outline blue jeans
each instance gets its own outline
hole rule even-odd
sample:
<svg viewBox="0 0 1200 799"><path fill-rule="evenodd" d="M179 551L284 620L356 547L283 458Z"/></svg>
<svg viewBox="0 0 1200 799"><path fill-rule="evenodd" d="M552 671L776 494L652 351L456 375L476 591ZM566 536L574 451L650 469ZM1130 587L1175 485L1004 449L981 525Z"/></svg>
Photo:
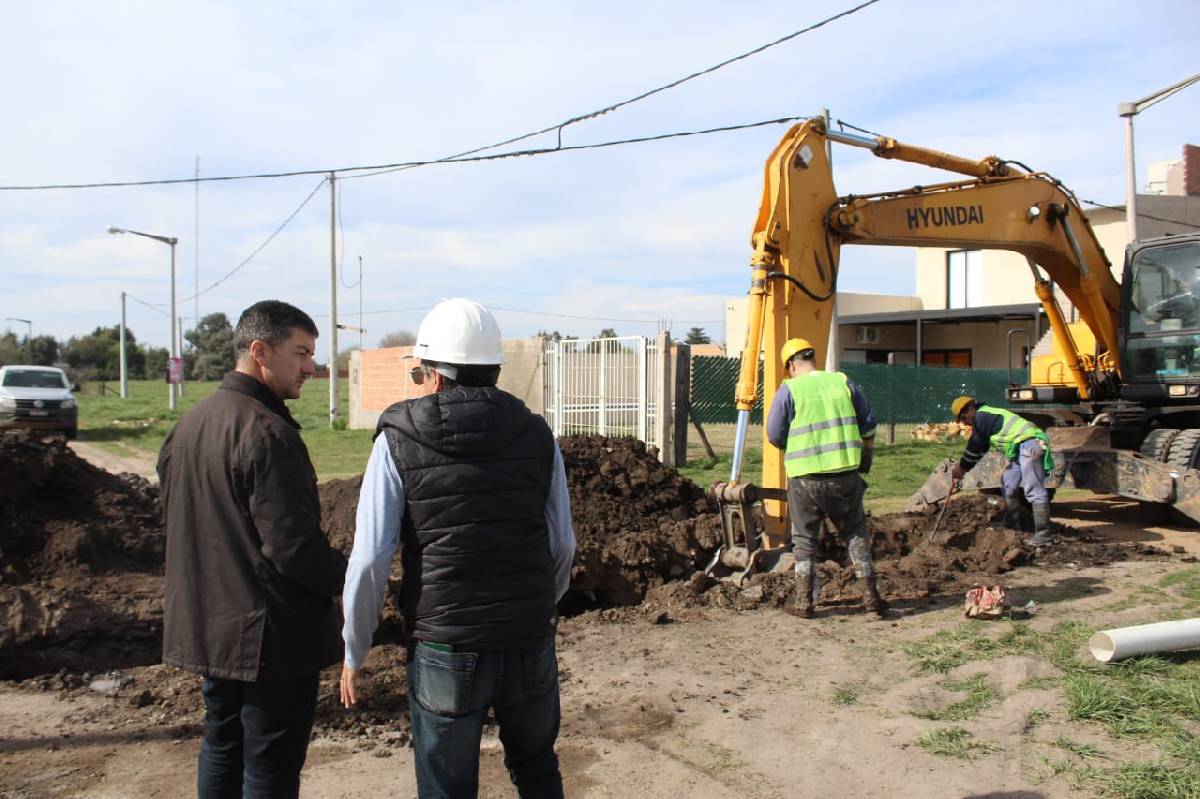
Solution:
<svg viewBox="0 0 1200 799"><path fill-rule="evenodd" d="M1045 451L1043 443L1038 439L1034 438L1021 443L1018 448L1018 459L1009 462L1002 474L1002 489L1006 497L1013 496L1023 489L1026 499L1032 504L1044 504L1049 502L1049 494L1044 485L1046 477L1043 460Z"/></svg>
<svg viewBox="0 0 1200 799"><path fill-rule="evenodd" d="M248 682L205 677L201 686L206 710L197 776L198 796L202 799L298 797L300 773L304 763L315 713L319 675L304 678Z"/></svg>
<svg viewBox="0 0 1200 799"><path fill-rule="evenodd" d="M554 747L561 721L554 640L537 649L499 652L439 651L421 642L410 645L407 672L418 796L422 799L456 799L477 796L480 739L484 717L489 707L493 709L505 755L504 762L521 799L563 796L561 779Z"/></svg>

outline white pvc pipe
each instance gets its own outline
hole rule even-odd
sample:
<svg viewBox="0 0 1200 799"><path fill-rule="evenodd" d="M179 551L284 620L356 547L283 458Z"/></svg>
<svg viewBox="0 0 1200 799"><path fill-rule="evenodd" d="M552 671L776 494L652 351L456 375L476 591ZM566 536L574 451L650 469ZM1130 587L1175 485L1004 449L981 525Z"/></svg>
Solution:
<svg viewBox="0 0 1200 799"><path fill-rule="evenodd" d="M1089 640L1088 645L1092 655L1098 660L1106 663L1137 655L1200 647L1200 617L1183 620L1154 623L1096 632Z"/></svg>

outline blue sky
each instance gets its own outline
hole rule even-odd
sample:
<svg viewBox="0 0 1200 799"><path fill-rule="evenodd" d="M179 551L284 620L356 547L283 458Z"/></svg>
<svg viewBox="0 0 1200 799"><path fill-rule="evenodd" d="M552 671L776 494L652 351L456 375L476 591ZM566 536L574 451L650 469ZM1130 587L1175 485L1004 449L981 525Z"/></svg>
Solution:
<svg viewBox="0 0 1200 799"><path fill-rule="evenodd" d="M534 130L635 95L787 34L855 4L852 0L712 2L320 3L47 2L10 7L0 37L0 101L7 112L0 151L0 185L187 177L197 155L204 175L333 167L436 158ZM545 329L586 336L609 326L623 334L652 333L665 318L678 336L696 324L721 338L724 299L746 293L750 227L757 209L763 161L786 128L780 127L481 164L451 164L341 182L344 277L352 284L364 259L366 344L395 329L415 329L424 309L442 297L462 295L499 307L561 316L498 311L506 337ZM834 116L907 142L974 157L996 153L1053 173L1084 198L1123 204L1124 133L1115 107L1199 71L1200 2L1069 3L884 0L864 11L677 88L563 131L567 145L813 114L827 106ZM0 193L0 317L32 318L35 332L64 337L118 321L120 291L155 304L169 299L167 247L147 240L104 233L109 224L178 237L179 298L211 284L257 248L320 181L315 177L201 185L197 241L192 186ZM273 297L295 302L326 324L329 311L329 196L326 188L241 272L199 298L199 312L236 314L252 301ZM1200 143L1199 85L1147 110L1137 121L1139 175L1150 161L1177 158L1183 142ZM840 289L902 294L914 291L913 253L902 249L846 248ZM875 191L943 179L944 175L837 147L834 178L841 193ZM128 323L141 340L165 345L168 325L163 314L131 302ZM342 289L339 312L357 323L358 289ZM552 135L522 144L550 146Z"/></svg>

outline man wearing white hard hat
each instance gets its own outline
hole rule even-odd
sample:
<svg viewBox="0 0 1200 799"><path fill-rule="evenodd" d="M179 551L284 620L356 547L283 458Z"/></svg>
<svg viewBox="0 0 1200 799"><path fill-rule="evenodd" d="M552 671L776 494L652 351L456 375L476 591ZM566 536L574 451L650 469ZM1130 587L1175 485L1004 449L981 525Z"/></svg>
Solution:
<svg viewBox="0 0 1200 799"><path fill-rule="evenodd" d="M509 774L521 797L562 797L562 782L554 749L560 718L555 646L556 604L567 589L575 545L562 455L547 424L517 398L496 387L503 359L500 329L491 313L479 303L458 298L441 301L421 322L414 350L413 382L433 384L434 394L393 404L380 417L374 446L361 486L354 545L344 589L345 649L340 698L348 708L357 701L357 679L381 613L391 558L399 547L403 568L403 616L408 643L407 676L419 797L469 797L477 795L481 726L490 707L496 720Z"/></svg>

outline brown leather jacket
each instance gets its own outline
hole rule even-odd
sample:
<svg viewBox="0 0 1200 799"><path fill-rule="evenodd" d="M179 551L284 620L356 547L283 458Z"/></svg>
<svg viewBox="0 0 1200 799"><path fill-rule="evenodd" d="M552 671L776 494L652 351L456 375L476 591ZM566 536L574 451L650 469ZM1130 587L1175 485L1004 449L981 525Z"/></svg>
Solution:
<svg viewBox="0 0 1200 799"><path fill-rule="evenodd" d="M307 676L342 659L340 598L346 567L345 557L330 546L322 531L316 476L296 423L282 402L254 377L231 371L218 390L186 413L164 441L157 464L166 532L166 557L163 662L214 677L246 681Z"/></svg>

